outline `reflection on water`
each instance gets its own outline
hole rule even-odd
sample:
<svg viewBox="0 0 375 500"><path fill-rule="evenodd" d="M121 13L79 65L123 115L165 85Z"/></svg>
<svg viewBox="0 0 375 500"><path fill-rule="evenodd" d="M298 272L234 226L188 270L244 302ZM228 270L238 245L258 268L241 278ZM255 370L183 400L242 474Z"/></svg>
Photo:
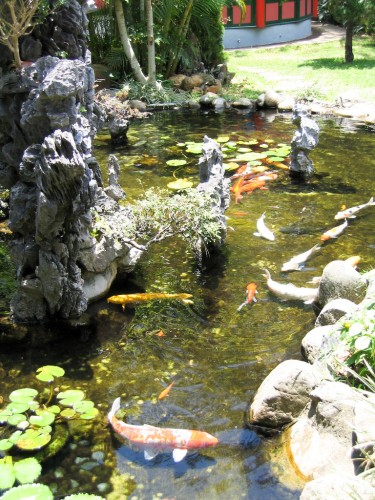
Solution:
<svg viewBox="0 0 375 500"><path fill-rule="evenodd" d="M286 171L278 171L279 176L266 191L257 190L228 209L228 239L219 254L209 257L201 269L179 241L169 241L153 247L127 279L116 281L111 294L141 291L185 292L193 294L193 306L171 301L146 303L122 312L121 307L101 301L90 306L91 325L84 329L77 325L72 332L51 327L56 339L47 344L40 343L45 331L38 326L26 343L18 349L2 347L0 355L0 395L4 397L15 387L35 385L34 372L37 367L48 364L60 364L66 371L65 383L84 390L102 412L103 422L99 419L88 435L75 428L68 448L44 465L42 481L51 485L59 495L80 491L97 493L109 498L195 498L263 498L296 499L304 483L293 474L285 460L282 444L277 438L262 438L244 427L244 416L251 398L267 374L283 359L300 358L300 342L306 332L313 327L315 316L311 306L278 300L267 291L262 268L270 269L274 280L303 286L332 260L361 255L361 270L374 268L374 209L367 209L351 222L342 237L326 244L301 272L281 273L281 264L318 243L321 233L337 224L333 217L343 204L348 207L368 201L373 192L372 179L374 134L364 129L343 126L332 120L317 119L321 128L319 145L311 154L317 175L306 185L291 183ZM109 152L117 154L121 167L121 182L130 202L150 186L166 187L174 174L198 182L198 155L183 154L177 143L202 140L205 134L213 138L226 134L234 141L255 138L273 140L277 143L289 143L295 129L288 116L271 114L159 113L148 120L131 123L128 146L112 151L105 133L98 137L96 153L104 171ZM189 454L186 460L176 464L167 452L150 461L144 460L142 452L118 441L106 425L105 416L115 397L122 397L123 418L131 423L201 429L219 437L221 443L216 447ZM255 237L256 221L265 211L267 224L276 235L275 243ZM244 301L246 284L254 280L258 286L257 302L237 312L237 307ZM183 155L188 164L177 172L165 162ZM156 397L173 380L175 384L166 399L158 401Z"/></svg>

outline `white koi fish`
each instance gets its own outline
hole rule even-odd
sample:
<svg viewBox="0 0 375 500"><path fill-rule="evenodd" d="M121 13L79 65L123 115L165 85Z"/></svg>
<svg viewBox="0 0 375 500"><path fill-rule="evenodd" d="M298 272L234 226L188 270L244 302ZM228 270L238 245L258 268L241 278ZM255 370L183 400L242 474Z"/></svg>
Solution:
<svg viewBox="0 0 375 500"><path fill-rule="evenodd" d="M270 273L267 269L264 269L266 274L262 275L267 278L267 285L270 291L278 297L283 300L302 300L305 304L309 304L313 303L318 294L318 288L310 288L298 287L291 283L287 284L282 284L272 280Z"/></svg>
<svg viewBox="0 0 375 500"><path fill-rule="evenodd" d="M294 257L289 261L283 265L281 270L284 271L296 271L301 270L301 268L305 262L311 258L316 253L320 251L321 247L317 244L310 248L309 250Z"/></svg>
<svg viewBox="0 0 375 500"><path fill-rule="evenodd" d="M355 214L364 208L375 205L374 199L372 196L369 201L369 202L346 209L342 211L339 211L335 216L335 220L337 220L349 218L354 218L357 216L353 214Z"/></svg>
<svg viewBox="0 0 375 500"><path fill-rule="evenodd" d="M265 213L263 213L261 217L257 220L256 226L258 231L252 234L256 235L254 236L262 237L270 241L274 241L275 237L272 231L266 227L264 220L265 218Z"/></svg>
<svg viewBox="0 0 375 500"><path fill-rule="evenodd" d="M202 431L183 429L154 427L149 425L134 425L128 424L118 419L114 414L120 409L120 397L113 402L112 408L108 414L108 419L115 432L144 449L144 456L146 460L152 460L158 453L172 450L173 458L175 462L180 462L186 455L188 450L205 448L211 446L215 446L218 442L217 438L207 433Z"/></svg>
<svg viewBox="0 0 375 500"><path fill-rule="evenodd" d="M345 219L344 223L340 225L330 229L324 233L320 236L321 241L326 241L333 238L337 238L340 234L341 235L348 225L347 219Z"/></svg>

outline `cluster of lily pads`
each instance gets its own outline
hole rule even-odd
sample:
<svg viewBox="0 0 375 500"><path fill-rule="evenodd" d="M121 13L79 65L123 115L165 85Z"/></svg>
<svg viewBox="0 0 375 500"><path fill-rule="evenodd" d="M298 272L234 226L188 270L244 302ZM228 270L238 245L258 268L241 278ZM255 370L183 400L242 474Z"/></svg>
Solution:
<svg viewBox="0 0 375 500"><path fill-rule="evenodd" d="M62 377L65 373L61 367L50 365L41 367L37 371L36 378L40 381L48 384L49 388L41 392L33 388L26 387L17 389L11 392L9 396L9 402L0 412L0 451L4 456L0 461L0 490L10 489L17 481L21 485L35 481L40 474L41 468L38 460L45 456L38 451L47 446L54 450L54 441L59 441L58 450L65 444L67 439L61 439L60 426L56 425L73 419L90 420L95 418L99 413L92 401L86 400L84 392L80 390L66 390L56 393L52 384L56 378ZM9 454L19 451L35 453L36 456L15 461ZM11 496L11 489L2 498L26 498L26 496ZM53 498L43 493L40 498ZM41 491L47 491L43 487Z"/></svg>
<svg viewBox="0 0 375 500"><path fill-rule="evenodd" d="M284 143L274 144L274 140L266 139L263 142L256 139L242 140L231 140L230 136L220 136L215 139L221 145L223 157L227 162L224 165L225 170L229 172L237 169L241 164L246 163L252 167L261 166L262 164L279 166L276 164L284 162L290 153L290 146ZM178 148L184 148L184 153L196 155L201 155L203 148L202 142L187 141L177 143ZM177 190L190 188L194 184L187 177L168 183L169 188ZM166 162L168 166L177 168L175 172L188 163L188 160L181 158L176 159L171 159Z"/></svg>

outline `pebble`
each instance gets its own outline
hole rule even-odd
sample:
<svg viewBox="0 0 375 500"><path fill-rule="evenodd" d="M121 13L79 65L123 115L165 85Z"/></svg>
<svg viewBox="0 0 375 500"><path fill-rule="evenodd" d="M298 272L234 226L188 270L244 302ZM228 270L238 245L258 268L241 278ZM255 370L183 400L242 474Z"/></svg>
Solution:
<svg viewBox="0 0 375 500"><path fill-rule="evenodd" d="M93 461L89 462L86 462L81 465L81 469L88 471L89 471L96 467L100 465L98 462L94 462Z"/></svg>
<svg viewBox="0 0 375 500"><path fill-rule="evenodd" d="M107 483L99 483L97 486L98 491L101 493L105 493L109 488L109 484Z"/></svg>
<svg viewBox="0 0 375 500"><path fill-rule="evenodd" d="M91 456L93 460L95 460L100 463L103 463L104 461L105 456L104 452L100 451L94 451Z"/></svg>
<svg viewBox="0 0 375 500"><path fill-rule="evenodd" d="M56 478L62 478L65 474L65 472L63 468L61 467L59 467L55 470L54 474Z"/></svg>
<svg viewBox="0 0 375 500"><path fill-rule="evenodd" d="M80 464L87 460L87 457L76 457L74 462L76 462L74 463L78 465Z"/></svg>

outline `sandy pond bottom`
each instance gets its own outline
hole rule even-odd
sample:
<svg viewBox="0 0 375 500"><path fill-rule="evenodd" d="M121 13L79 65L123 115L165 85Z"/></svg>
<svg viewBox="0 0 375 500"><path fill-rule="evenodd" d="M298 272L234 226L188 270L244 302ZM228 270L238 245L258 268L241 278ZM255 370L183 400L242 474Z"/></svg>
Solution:
<svg viewBox="0 0 375 500"><path fill-rule="evenodd" d="M3 347L0 353L0 393L5 399L11 390L24 386L38 386L33 374L40 365L57 364L65 368L64 386L83 389L101 411L101 416L87 433L76 428L66 448L44 465L41 480L53 488L57 497L73 492L98 493L106 498L173 499L298 498L304 483L285 461L281 439L261 437L244 426L246 409L259 385L271 370L284 359L300 358L300 341L314 323L315 314L311 306L292 302L281 302L268 292L263 275L263 268L269 269L274 280L303 286L332 260L361 255L360 271L374 268L375 224L375 207L366 209L353 219L341 237L326 244L301 272L281 273L282 264L320 241L321 233L338 224L333 218L342 205L351 206L367 202L374 193L374 132L349 122L316 118L321 128L319 147L311 154L317 175L305 185L291 183L286 171L278 170L278 178L268 184L269 190L257 190L229 208L227 242L220 253L208 259L203 269L198 269L194 259L179 241L170 241L153 247L127 280L116 282L111 294L139 291L185 292L193 295L194 304L186 305L173 301L147 303L122 312L119 306L101 301L89 307L93 327L70 335L61 330L53 342L43 344L44 330L34 329L28 343L18 349ZM225 135L235 142L257 139L259 144L289 144L295 129L289 115L269 114L159 113L147 120L131 123L128 146L113 151L104 133L97 138L96 154L104 171L109 153L116 153L121 165L121 181L130 202L151 185L165 187L173 178L186 177L198 184L198 155L189 153L177 144L202 141L205 134L214 139ZM122 399L123 419L133 423L200 429L219 437L219 446L191 454L176 465L167 452L148 462L140 452L117 440L107 426L105 417L115 397ZM253 236L256 221L265 211L267 226L275 232L276 240L272 242ZM245 299L245 286L254 280L258 287L257 302L237 312L237 308ZM167 160L185 157L187 165L177 170L166 165ZM174 380L174 385L166 399L157 402L157 395Z"/></svg>

